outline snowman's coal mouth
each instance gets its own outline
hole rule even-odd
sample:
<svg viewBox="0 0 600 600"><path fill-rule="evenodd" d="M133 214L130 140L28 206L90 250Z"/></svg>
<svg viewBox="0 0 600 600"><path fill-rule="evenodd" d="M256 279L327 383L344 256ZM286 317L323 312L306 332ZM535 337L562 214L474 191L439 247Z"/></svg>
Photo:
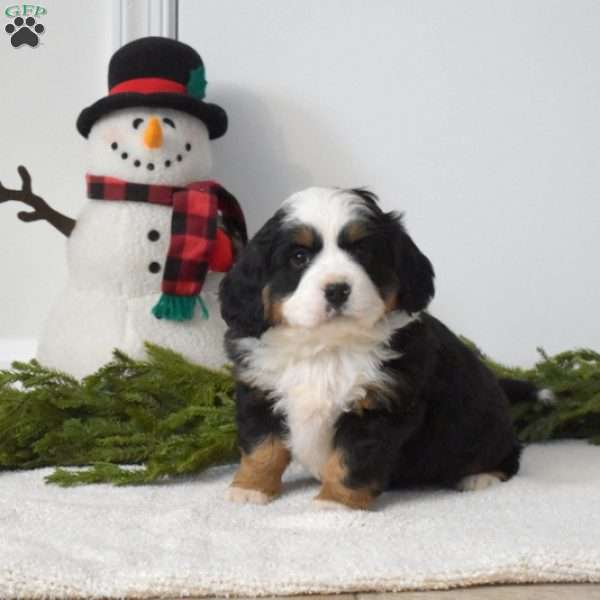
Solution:
<svg viewBox="0 0 600 600"><path fill-rule="evenodd" d="M165 159L162 163L165 168L169 168L178 162L182 162L185 156L183 152L176 155L174 159ZM146 169L151 171L156 168L157 162L150 161L145 164ZM136 158L133 162L134 167L138 168L142 166L142 161ZM124 151L120 155L122 160L127 160L130 156L128 152ZM111 149L116 152L119 148L117 142L113 142L111 145ZM189 142L185 144L185 151L190 152L192 147Z"/></svg>

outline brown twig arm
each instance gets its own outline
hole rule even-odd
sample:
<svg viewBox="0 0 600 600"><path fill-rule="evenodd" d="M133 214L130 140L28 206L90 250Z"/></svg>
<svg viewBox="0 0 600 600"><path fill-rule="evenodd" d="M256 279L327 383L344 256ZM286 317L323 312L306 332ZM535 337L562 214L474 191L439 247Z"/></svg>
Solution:
<svg viewBox="0 0 600 600"><path fill-rule="evenodd" d="M49 206L43 199L32 192L31 177L27 169L23 166L18 166L18 172L22 181L22 186L21 190L15 190L7 189L0 182L0 203L8 201L20 201L34 209L30 212L22 211L18 213L18 218L24 222L31 222L44 220L48 222L67 237L69 237L75 227L76 221L60 213Z"/></svg>

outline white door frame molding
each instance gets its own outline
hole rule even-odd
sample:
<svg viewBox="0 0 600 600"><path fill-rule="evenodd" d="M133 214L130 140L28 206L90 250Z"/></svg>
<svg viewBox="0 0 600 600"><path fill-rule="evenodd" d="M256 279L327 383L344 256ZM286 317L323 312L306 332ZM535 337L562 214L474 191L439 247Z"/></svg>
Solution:
<svg viewBox="0 0 600 600"><path fill-rule="evenodd" d="M150 35L166 37L177 39L178 31L178 0L112 0L113 19L112 42L114 51L131 40Z"/></svg>

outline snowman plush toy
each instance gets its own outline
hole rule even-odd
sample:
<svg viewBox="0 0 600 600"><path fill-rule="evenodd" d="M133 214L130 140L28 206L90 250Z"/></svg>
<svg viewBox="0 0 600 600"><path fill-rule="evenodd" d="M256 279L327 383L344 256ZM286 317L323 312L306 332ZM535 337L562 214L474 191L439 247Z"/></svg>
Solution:
<svg viewBox="0 0 600 600"><path fill-rule="evenodd" d="M244 216L235 198L209 177L212 165L210 141L223 135L227 128L227 115L221 107L204 101L206 84L203 60L193 48L168 38L148 37L124 45L112 57L109 68L109 94L82 111L77 122L77 129L88 142L90 159L87 177L87 199L76 222L59 214L32 193L28 172L20 166L23 190L0 189L0 200L22 200L35 209L19 215L24 221L48 220L68 237L68 282L49 317L37 355L42 364L60 369L81 378L109 361L115 347L135 357L143 357L145 341L171 348L201 365L218 368L227 363L223 348L224 325L218 309L218 284L247 238Z"/></svg>

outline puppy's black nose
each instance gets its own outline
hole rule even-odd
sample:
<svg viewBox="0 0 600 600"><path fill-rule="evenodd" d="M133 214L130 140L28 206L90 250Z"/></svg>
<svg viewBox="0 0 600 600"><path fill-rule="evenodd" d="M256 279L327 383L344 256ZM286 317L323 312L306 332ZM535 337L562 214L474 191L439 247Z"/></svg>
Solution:
<svg viewBox="0 0 600 600"><path fill-rule="evenodd" d="M337 283L333 284L327 284L324 289L324 293L327 300L333 307L338 308L342 306L347 300L351 291L351 287L346 283Z"/></svg>

